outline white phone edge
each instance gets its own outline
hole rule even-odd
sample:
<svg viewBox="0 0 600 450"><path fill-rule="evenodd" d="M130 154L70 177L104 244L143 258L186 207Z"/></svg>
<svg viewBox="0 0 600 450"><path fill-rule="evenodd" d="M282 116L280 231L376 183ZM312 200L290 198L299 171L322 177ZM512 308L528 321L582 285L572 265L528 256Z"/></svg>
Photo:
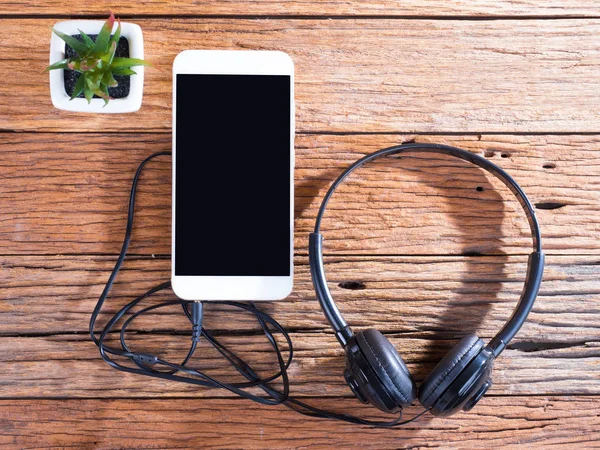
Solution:
<svg viewBox="0 0 600 450"><path fill-rule="evenodd" d="M294 67L292 59L286 53L279 51L198 50L187 50L178 54L173 63L172 154L172 180L175 180L176 166L176 148L175 144L176 134L176 74L236 74L259 75L289 75L291 84L290 117L290 252L290 276L175 276L175 182L172 183L172 246L171 282L174 293L183 300L200 301L232 300L237 301L271 301L284 299L292 293L294 272L293 258L294 252L294 178L295 156L294 145L295 125L294 78Z"/></svg>

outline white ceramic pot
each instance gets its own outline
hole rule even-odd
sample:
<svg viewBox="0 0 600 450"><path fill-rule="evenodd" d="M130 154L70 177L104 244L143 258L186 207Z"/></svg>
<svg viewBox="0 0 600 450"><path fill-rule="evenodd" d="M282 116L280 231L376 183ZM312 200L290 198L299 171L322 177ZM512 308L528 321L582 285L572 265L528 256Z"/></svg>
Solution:
<svg viewBox="0 0 600 450"><path fill-rule="evenodd" d="M140 109L143 95L144 75L144 66L136 66L132 68L138 74L130 76L130 91L128 96L123 98L110 100L106 107L103 99L94 97L89 105L85 98L70 99L65 90L64 81L64 70L53 70L49 72L51 97L53 105L59 109L78 112L109 113L123 113L134 112ZM128 40L130 57L144 59L143 33L138 25L130 23L121 23L121 36ZM55 23L54 28L69 35L78 35L80 29L87 34L98 34L105 21L93 20L72 20ZM50 64L53 64L65 58L65 42L52 32L50 48ZM116 23L112 31L116 30Z"/></svg>

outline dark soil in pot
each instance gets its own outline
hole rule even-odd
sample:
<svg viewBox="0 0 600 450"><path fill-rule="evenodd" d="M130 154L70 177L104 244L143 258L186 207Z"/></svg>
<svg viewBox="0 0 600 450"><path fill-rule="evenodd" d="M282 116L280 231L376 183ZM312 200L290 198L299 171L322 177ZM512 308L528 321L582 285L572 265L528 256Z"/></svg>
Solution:
<svg viewBox="0 0 600 450"><path fill-rule="evenodd" d="M130 76L121 76L117 75L113 78L118 82L118 86L109 88L108 91L110 96L115 99L127 97L130 91ZM75 85L80 75L79 73L71 70L64 70L64 84L67 95L71 96ZM115 56L118 57L129 57L129 42L125 37L121 37L117 45ZM69 45L65 44L65 57L68 58L77 57L76 53ZM71 36L81 41L83 40L79 34ZM92 34L90 36L95 42L98 35ZM77 98L84 98L84 94L82 92ZM98 98L95 94L93 98Z"/></svg>

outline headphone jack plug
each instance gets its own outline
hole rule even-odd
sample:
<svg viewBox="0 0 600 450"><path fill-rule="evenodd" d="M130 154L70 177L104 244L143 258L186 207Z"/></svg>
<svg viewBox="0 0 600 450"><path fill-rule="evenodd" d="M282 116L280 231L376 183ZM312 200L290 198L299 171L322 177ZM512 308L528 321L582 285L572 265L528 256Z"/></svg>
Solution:
<svg viewBox="0 0 600 450"><path fill-rule="evenodd" d="M203 303L199 301L194 301L192 304L191 321L192 319L192 340L197 343L200 339L202 332L203 308Z"/></svg>

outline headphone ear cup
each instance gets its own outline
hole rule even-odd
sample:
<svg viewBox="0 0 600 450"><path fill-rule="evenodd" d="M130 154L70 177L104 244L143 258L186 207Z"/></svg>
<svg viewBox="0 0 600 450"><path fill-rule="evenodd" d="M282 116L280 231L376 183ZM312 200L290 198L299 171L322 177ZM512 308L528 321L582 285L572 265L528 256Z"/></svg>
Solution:
<svg viewBox="0 0 600 450"><path fill-rule="evenodd" d="M464 337L454 346L434 368L423 382L419 390L419 400L422 406L426 408L432 407L454 381L467 366L481 351L485 345L484 341L473 334Z"/></svg>
<svg viewBox="0 0 600 450"><path fill-rule="evenodd" d="M416 397L416 386L412 377L405 363L394 347L385 336L375 329L368 329L355 335L358 346L376 375L379 383L385 390L399 407L410 405Z"/></svg>

